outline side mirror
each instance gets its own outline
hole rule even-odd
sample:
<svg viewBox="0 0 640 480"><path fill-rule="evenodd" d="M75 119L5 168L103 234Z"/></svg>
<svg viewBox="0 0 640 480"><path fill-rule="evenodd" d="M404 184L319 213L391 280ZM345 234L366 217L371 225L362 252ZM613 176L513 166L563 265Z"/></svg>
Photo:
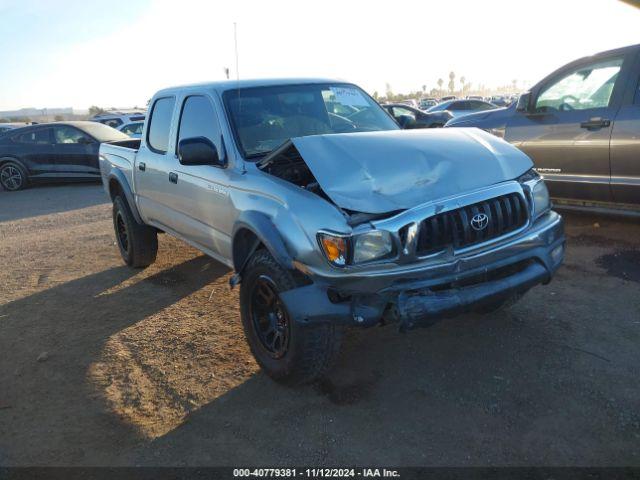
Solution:
<svg viewBox="0 0 640 480"><path fill-rule="evenodd" d="M401 115L399 116L398 116L397 120L399 124L402 129L409 129L414 128L415 124L415 120L412 116L408 115Z"/></svg>
<svg viewBox="0 0 640 480"><path fill-rule="evenodd" d="M521 112L526 112L530 111L530 105L531 96L530 92L527 92L520 95L517 102L516 111Z"/></svg>
<svg viewBox="0 0 640 480"><path fill-rule="evenodd" d="M186 165L201 165L226 166L226 160L220 159L218 151L215 145L207 137L193 137L180 140L178 147L178 157L181 164Z"/></svg>

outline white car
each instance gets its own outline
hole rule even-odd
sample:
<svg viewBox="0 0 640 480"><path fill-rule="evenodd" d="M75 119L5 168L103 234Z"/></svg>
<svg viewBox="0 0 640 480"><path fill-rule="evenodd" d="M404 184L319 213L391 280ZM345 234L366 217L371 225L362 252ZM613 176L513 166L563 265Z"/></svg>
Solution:
<svg viewBox="0 0 640 480"><path fill-rule="evenodd" d="M126 123L117 128L118 130L132 138L138 139L142 137L142 133L144 125L144 121L135 121L137 122Z"/></svg>
<svg viewBox="0 0 640 480"><path fill-rule="evenodd" d="M124 112L120 111L110 111L96 115L89 120L92 121L101 123L117 129L124 124L141 121L144 121L146 117L146 113L143 111Z"/></svg>

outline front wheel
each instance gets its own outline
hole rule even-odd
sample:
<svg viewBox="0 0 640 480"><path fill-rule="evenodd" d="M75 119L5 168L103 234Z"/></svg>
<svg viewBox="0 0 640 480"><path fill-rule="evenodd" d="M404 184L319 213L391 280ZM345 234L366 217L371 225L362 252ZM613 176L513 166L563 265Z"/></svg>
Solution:
<svg viewBox="0 0 640 480"><path fill-rule="evenodd" d="M113 200L113 219L114 229L118 246L122 257L126 264L132 267L137 268L147 267L155 261L158 247L157 237L157 233L154 228L144 225L138 223L133 215L127 202L122 197L118 196Z"/></svg>
<svg viewBox="0 0 640 480"><path fill-rule="evenodd" d="M245 270L240 292L241 316L247 341L256 360L267 375L279 382L289 384L300 384L313 382L319 378L329 369L338 353L340 344L340 330L330 322L316 325L303 325L291 318L280 296L280 292L292 289L297 286L293 276L275 261L267 250L258 250L251 258Z"/></svg>

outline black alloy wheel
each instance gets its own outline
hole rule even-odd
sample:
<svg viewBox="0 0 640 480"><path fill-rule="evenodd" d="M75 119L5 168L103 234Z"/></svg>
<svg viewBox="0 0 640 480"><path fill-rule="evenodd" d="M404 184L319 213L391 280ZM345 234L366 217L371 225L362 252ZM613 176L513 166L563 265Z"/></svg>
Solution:
<svg viewBox="0 0 640 480"><path fill-rule="evenodd" d="M291 323L287 311L278 294L275 282L266 275L261 275L256 281L251 292L250 313L253 327L261 345L272 358L277 359L282 358L288 352L291 329Z"/></svg>

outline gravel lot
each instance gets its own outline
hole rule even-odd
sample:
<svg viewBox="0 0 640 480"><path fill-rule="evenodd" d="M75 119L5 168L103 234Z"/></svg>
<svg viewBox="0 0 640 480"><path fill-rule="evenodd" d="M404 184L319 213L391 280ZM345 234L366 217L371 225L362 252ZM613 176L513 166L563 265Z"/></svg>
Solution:
<svg viewBox="0 0 640 480"><path fill-rule="evenodd" d="M275 384L260 373L246 346L238 317L237 292L228 290L228 269L172 238L162 234L157 264L141 272L123 266L113 237L109 205L100 185L45 186L14 193L0 191L0 409L0 465L403 465L640 465L640 225L636 221L567 214L568 252L566 262L551 285L536 288L507 311L485 317L469 315L404 335L389 327L349 332L338 367L319 385L290 389Z"/></svg>

